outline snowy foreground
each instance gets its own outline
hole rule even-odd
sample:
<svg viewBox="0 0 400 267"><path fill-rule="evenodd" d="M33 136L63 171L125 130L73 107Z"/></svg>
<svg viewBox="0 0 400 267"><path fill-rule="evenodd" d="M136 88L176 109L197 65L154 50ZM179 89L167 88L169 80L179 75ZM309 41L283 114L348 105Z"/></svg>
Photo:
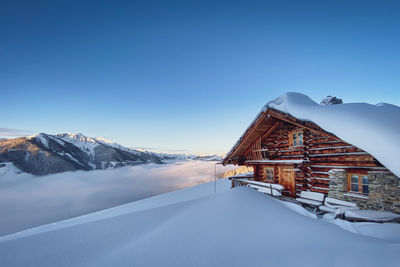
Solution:
<svg viewBox="0 0 400 267"><path fill-rule="evenodd" d="M374 238L349 232L344 230L330 221L310 218L306 211L294 204L286 204L249 188L242 187L229 190L229 181L224 179L217 182L217 194L214 194L214 183L209 183L153 197L84 216L31 229L11 235L0 237L0 252L1 266L296 266L397 266L400 261L400 229L398 224L376 224L366 223L360 224L337 222L343 227L367 234L375 234L388 240Z"/></svg>

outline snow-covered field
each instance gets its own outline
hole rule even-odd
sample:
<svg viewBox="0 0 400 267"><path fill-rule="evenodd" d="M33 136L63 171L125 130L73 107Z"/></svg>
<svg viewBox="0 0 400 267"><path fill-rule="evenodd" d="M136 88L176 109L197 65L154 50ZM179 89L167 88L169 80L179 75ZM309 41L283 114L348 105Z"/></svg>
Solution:
<svg viewBox="0 0 400 267"><path fill-rule="evenodd" d="M38 177L25 173L17 174L11 163L0 169L0 236L47 223L58 221L123 204L137 200L210 181L214 174L215 162L197 161L183 161L179 162L173 162L164 165L154 164L103 170L68 172ZM233 167L223 168L219 164L216 171L222 171Z"/></svg>
<svg viewBox="0 0 400 267"><path fill-rule="evenodd" d="M223 179L217 182L217 194L214 194L214 183L208 183L134 202L121 206L76 218L35 228L12 235L0 237L0 257L2 266L397 266L400 259L400 240L384 240L351 233L328 221L310 218L299 206L287 205L277 200L249 188L237 188L229 190L229 180ZM399 225L385 224L373 224L383 231L399 233ZM358 229L358 224L353 224L353 228Z"/></svg>

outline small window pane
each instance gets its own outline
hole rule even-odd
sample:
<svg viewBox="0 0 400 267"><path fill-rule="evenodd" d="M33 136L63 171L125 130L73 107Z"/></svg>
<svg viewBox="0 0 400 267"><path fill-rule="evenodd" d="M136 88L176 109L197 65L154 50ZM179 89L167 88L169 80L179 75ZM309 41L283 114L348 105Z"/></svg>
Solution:
<svg viewBox="0 0 400 267"><path fill-rule="evenodd" d="M351 184L351 191L358 192L359 190L358 184Z"/></svg>
<svg viewBox="0 0 400 267"><path fill-rule="evenodd" d="M368 185L363 185L363 193L368 194L369 193L369 189Z"/></svg>
<svg viewBox="0 0 400 267"><path fill-rule="evenodd" d="M298 135L299 139L298 137L299 141L299 145L302 146L303 144L303 133L299 133Z"/></svg>
<svg viewBox="0 0 400 267"><path fill-rule="evenodd" d="M266 180L273 180L274 177L273 172L273 168L265 168L265 172L266 178L265 176Z"/></svg>
<svg viewBox="0 0 400 267"><path fill-rule="evenodd" d="M293 134L293 146L297 146L297 134Z"/></svg>
<svg viewBox="0 0 400 267"><path fill-rule="evenodd" d="M351 175L351 182L353 183L357 183L358 185L358 175Z"/></svg>
<svg viewBox="0 0 400 267"><path fill-rule="evenodd" d="M362 176L362 183L365 185L369 184L368 180L368 176Z"/></svg>

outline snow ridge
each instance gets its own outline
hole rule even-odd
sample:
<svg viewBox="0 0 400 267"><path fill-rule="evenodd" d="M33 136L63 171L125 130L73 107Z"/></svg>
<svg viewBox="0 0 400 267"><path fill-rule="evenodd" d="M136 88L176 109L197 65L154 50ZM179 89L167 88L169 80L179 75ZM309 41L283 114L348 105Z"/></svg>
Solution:
<svg viewBox="0 0 400 267"><path fill-rule="evenodd" d="M94 139L90 137L84 136L83 134L79 133L64 133L62 134L57 134L58 137L65 141L73 144L89 155L93 159L95 155L95 149L98 145L97 141Z"/></svg>
<svg viewBox="0 0 400 267"><path fill-rule="evenodd" d="M165 154L146 151L141 151L125 147L101 137L92 138L79 133L66 133L54 135L41 133L24 138L18 138L0 141L2 145L0 148L0 157L2 162L11 162L22 171L38 175L43 175L67 171L103 169L152 163L157 164L171 163L179 161L194 160L212 161L221 160L216 156L200 156L180 154Z"/></svg>

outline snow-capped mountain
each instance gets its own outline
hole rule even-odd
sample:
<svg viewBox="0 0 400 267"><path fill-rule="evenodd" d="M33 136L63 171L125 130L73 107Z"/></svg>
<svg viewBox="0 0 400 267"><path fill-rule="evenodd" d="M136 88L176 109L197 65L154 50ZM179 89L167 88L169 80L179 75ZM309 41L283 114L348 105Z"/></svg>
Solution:
<svg viewBox="0 0 400 267"><path fill-rule="evenodd" d="M131 165L147 164L149 163L162 164L169 160L183 160L187 159L214 160L213 156L202 158L196 158L196 156L161 154L127 148L102 138L96 138L88 137L82 134L68 133L53 135L42 133L31 136L12 139L0 140L0 162L11 162L21 171L39 175L77 170L88 170L112 168Z"/></svg>

